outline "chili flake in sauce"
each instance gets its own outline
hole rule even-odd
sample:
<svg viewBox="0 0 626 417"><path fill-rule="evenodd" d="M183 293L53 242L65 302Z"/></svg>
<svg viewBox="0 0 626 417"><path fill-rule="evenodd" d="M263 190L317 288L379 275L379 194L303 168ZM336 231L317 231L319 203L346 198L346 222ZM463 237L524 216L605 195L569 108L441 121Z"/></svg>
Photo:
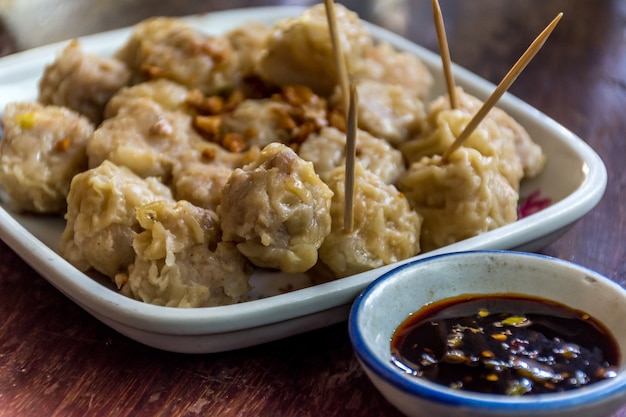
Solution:
<svg viewBox="0 0 626 417"><path fill-rule="evenodd" d="M391 341L392 362L409 374L457 389L478 392L511 395L520 395L559 392L581 387L605 379L614 377L620 359L615 339L605 327L587 314L548 300L513 294L471 295L448 299L427 306L408 317L396 330Z"/></svg>

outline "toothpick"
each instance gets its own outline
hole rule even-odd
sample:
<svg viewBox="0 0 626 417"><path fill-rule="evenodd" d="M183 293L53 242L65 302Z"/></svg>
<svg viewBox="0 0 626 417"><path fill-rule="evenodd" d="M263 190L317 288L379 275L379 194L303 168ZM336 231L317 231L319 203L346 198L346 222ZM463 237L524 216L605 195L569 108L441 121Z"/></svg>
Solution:
<svg viewBox="0 0 626 417"><path fill-rule="evenodd" d="M446 163L451 153L458 149L476 128L495 104L514 82L523 70L539 51L562 17L564 13L560 12L553 20L532 43L526 51L506 75L491 95L485 102L455 141L442 156L442 162Z"/></svg>
<svg viewBox="0 0 626 417"><path fill-rule="evenodd" d="M324 0L325 7L333 49L335 62L337 69L338 80L341 90L344 107L344 116L347 117L349 104L349 85L348 72L344 55L342 49L337 26L335 9L333 0Z"/></svg>
<svg viewBox="0 0 626 417"><path fill-rule="evenodd" d="M438 0L432 0L433 13L440 53L450 104L451 109L455 109L458 108L458 101L455 88L455 82L451 66L451 61L442 12Z"/></svg>
<svg viewBox="0 0 626 417"><path fill-rule="evenodd" d="M344 224L344 231L350 234L353 230L354 205L355 189L355 172L356 150L357 122L357 114L358 96L356 86L352 83L350 90L348 112L346 127L346 152L345 175L345 201Z"/></svg>

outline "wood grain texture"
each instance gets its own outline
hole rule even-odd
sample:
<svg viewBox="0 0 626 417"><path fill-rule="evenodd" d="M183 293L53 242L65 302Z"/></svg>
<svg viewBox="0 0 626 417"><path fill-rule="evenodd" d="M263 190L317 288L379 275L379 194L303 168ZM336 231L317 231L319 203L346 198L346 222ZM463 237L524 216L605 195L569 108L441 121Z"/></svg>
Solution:
<svg viewBox="0 0 626 417"><path fill-rule="evenodd" d="M76 306L31 269L5 244L0 242L0 416L228 416L401 416L375 390L358 366L350 346L344 323L268 344L220 354L186 355L163 352L139 344L113 331ZM578 222L567 234L541 252L587 266L609 276L622 285L626 284L626 208L622 202L626 186L626 116L626 7L622 1L557 0L519 0L512 2L441 0L452 60L496 84L539 32L561 10L565 16L546 45L511 88L512 93L557 120L589 143L603 157L610 177L605 196L595 209ZM433 50L438 49L429 0L352 1L342 2L368 20L388 28ZM133 23L151 14L153 1L113 1L97 3L112 9L82 13L86 22L79 25L59 25L67 37ZM0 13L6 25L0 25L0 54L14 53L16 46L31 43L11 27L20 20L7 6ZM183 14L225 8L218 1L159 1L158 14ZM239 1L236 6L279 4L271 1ZM124 5L124 18L117 19L114 7ZM66 10L73 10L69 3L81 4L80 0L66 1ZM615 415L626 416L626 408Z"/></svg>

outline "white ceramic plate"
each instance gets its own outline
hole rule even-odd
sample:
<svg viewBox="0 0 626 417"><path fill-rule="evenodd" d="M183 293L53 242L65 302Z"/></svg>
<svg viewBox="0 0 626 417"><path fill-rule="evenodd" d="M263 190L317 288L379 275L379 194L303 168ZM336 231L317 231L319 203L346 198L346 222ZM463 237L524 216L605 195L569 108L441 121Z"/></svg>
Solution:
<svg viewBox="0 0 626 417"><path fill-rule="evenodd" d="M94 279L80 272L57 254L58 244L64 224L62 219L20 215L10 211L6 204L0 203L0 237L37 271L64 294L101 321L125 335L144 344L170 351L199 353L223 351L258 344L329 325L347 319L352 300L373 280L399 263L339 280L283 293L279 289L290 285L296 288L306 286L308 281L300 276L254 274L254 293L258 296L271 296L235 305L193 309L179 309L150 305L121 296L105 281ZM578 137L545 115L507 93L498 105L521 123L546 152L548 161L545 171L538 177L522 184L521 195L527 195L538 190L542 197L550 198L553 204L540 212L501 228L418 257L453 251L484 249L515 249L529 251L537 250L558 238L572 224L595 206L604 193L607 179L606 169L597 154ZM0 59L0 110L10 101L36 99L37 83L45 65L52 61L66 43L59 43L16 54ZM210 33L219 33L249 21L271 23L278 19L300 14L303 9L291 7L269 7L237 10L187 17L193 25ZM434 74L436 81L433 96L445 93L439 56L379 27L370 26L371 32L377 39L386 41L398 48L419 55ZM131 28L81 38L81 45L85 51L105 56L113 54L126 40ZM493 85L457 66L455 73L458 84L471 94L484 99L494 90Z"/></svg>

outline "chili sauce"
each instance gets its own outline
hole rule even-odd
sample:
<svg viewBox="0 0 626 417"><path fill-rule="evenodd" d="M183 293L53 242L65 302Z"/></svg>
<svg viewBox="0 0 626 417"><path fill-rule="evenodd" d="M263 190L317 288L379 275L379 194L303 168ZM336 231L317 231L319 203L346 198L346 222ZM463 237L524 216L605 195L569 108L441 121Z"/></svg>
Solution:
<svg viewBox="0 0 626 417"><path fill-rule="evenodd" d="M494 394L521 395L567 391L615 376L620 359L616 340L603 325L587 314L549 300L513 294L471 295L447 299L427 306L408 317L396 330L391 341L392 362L406 372L455 389Z"/></svg>

